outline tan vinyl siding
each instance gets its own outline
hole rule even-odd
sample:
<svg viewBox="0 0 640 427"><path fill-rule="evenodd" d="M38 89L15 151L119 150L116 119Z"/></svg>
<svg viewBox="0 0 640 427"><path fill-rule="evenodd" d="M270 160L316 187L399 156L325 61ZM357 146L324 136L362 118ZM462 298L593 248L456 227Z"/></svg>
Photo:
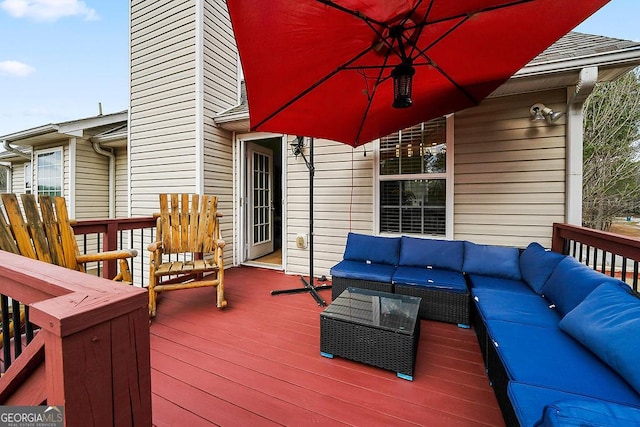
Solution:
<svg viewBox="0 0 640 427"><path fill-rule="evenodd" d="M123 218L128 217L128 162L127 149L123 147L115 149L114 152L116 156L116 172L115 193L116 201L115 216L118 218Z"/></svg>
<svg viewBox="0 0 640 427"><path fill-rule="evenodd" d="M533 240L550 247L553 222L564 222L565 202L565 117L554 124L530 121L529 107L536 102L542 102L555 110L563 111L566 104L566 92L562 90L489 99L479 106L456 114L455 121L454 237L480 243L506 245L523 247Z"/></svg>
<svg viewBox="0 0 640 427"><path fill-rule="evenodd" d="M329 275L330 268L342 259L348 231L373 234L374 214L373 210L374 204L373 176L375 155L372 151L372 143L366 146L367 157L364 156L365 149L361 147L354 150L347 145L325 140L316 140L314 147L314 161L316 171L314 181L314 271L316 275ZM288 173L286 177L287 189L288 228L286 232L286 242L288 254L286 272L294 274L309 274L309 250L296 248L296 237L298 233L309 234L309 172L302 158L295 158L290 153L287 157ZM306 146L305 154L309 155L309 150Z"/></svg>
<svg viewBox="0 0 640 427"><path fill-rule="evenodd" d="M201 119L196 117L196 46L196 7L194 2L189 0L165 0L152 2L137 0L131 0L131 50L130 115L131 201L132 216L150 215L158 210L158 192L194 192L196 179L196 122Z"/></svg>
<svg viewBox="0 0 640 427"><path fill-rule="evenodd" d="M25 181L24 168L25 164L30 162L26 162L24 163L13 163L12 167L11 176L11 184L10 191L19 194L24 193L25 189Z"/></svg>
<svg viewBox="0 0 640 427"><path fill-rule="evenodd" d="M238 75L237 50L229 16L224 1L205 2L205 7L203 19L203 55L204 77L205 117L212 113L217 113L238 104L239 99L238 90Z"/></svg>
<svg viewBox="0 0 640 427"><path fill-rule="evenodd" d="M227 243L225 251L225 265L232 265L235 244L233 230L233 176L232 133L216 127L213 122L216 114L237 104L238 100L238 77L237 51L225 2L221 1L204 2L202 21L202 57L203 125L203 190L205 194L215 195L219 198L218 210L224 215L220 220L222 237Z"/></svg>
<svg viewBox="0 0 640 427"><path fill-rule="evenodd" d="M211 126L205 126L205 143L203 156L204 164L204 193L218 196L218 211L225 215L220 219L220 224L222 237L228 245L225 250L225 265L231 266L233 261L233 250L235 246L233 230L233 177L231 133Z"/></svg>
<svg viewBox="0 0 640 427"><path fill-rule="evenodd" d="M108 218L109 214L109 159L105 156L98 154L93 150L91 142L86 140L78 140L76 146L76 171L75 206L76 208L75 219L84 219Z"/></svg>

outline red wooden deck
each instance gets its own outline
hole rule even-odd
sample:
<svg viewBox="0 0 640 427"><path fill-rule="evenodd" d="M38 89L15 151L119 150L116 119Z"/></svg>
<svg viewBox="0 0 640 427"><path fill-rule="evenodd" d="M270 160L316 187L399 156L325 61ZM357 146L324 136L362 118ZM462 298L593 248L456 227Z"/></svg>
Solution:
<svg viewBox="0 0 640 427"><path fill-rule="evenodd" d="M151 348L153 423L158 426L245 425L353 425L504 426L494 394L488 383L474 331L443 323L423 321L413 382L397 378L395 373L340 358L328 359L319 355L319 315L322 310L309 294L270 296L270 290L301 286L299 277L263 269L243 267L225 271L225 292L229 306L221 311L215 308L216 293L212 287L169 292L160 296L157 316L151 325ZM330 291L321 291L328 303L331 298Z"/></svg>

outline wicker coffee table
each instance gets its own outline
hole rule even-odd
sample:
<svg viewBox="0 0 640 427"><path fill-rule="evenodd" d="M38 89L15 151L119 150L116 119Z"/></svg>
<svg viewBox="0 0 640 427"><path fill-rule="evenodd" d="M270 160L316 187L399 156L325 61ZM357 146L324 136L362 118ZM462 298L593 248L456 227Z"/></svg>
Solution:
<svg viewBox="0 0 640 427"><path fill-rule="evenodd" d="M412 380L420 331L420 322L418 317L421 298L353 288L347 288L320 314L320 345L321 355L331 358L337 356L379 367L396 372L399 378Z"/></svg>

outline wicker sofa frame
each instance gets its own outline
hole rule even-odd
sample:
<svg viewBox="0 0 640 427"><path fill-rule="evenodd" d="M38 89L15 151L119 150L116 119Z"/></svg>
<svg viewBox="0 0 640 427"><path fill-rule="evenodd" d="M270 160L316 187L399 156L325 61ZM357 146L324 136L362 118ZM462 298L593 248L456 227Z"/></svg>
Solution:
<svg viewBox="0 0 640 427"><path fill-rule="evenodd" d="M419 314L420 318L439 321L456 324L460 326L468 327L471 321L470 310L470 292L462 293L424 287L393 284L366 280L334 277L332 281L332 299L336 299L342 292L349 287L407 295L421 298Z"/></svg>

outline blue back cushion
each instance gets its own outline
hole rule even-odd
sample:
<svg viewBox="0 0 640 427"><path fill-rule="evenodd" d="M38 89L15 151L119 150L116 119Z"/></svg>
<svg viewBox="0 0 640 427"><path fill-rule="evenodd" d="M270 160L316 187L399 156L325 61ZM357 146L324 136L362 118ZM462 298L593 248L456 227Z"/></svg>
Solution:
<svg viewBox="0 0 640 427"><path fill-rule="evenodd" d="M520 280L521 276L519 264L519 249L512 247L506 247L490 245L481 245L470 242L464 242L464 254L463 271L470 274L475 274L499 277L516 280Z"/></svg>
<svg viewBox="0 0 640 427"><path fill-rule="evenodd" d="M622 376L640 394L640 365L637 360L640 353L640 299L629 293L628 287L620 281L619 284L604 283L594 290L574 309L568 313L559 323L559 327L580 342L594 353L603 361Z"/></svg>
<svg viewBox="0 0 640 427"><path fill-rule="evenodd" d="M343 258L346 260L357 261L378 264L397 265L399 260L400 242L400 238L395 238L365 235L349 232L347 239L347 243Z"/></svg>
<svg viewBox="0 0 640 427"><path fill-rule="evenodd" d="M542 288L547 280L551 275L556 266L565 258L565 255L555 252L545 250L538 242L532 242L523 252L520 256L519 261L520 270L524 281L537 293L540 294Z"/></svg>
<svg viewBox="0 0 640 427"><path fill-rule="evenodd" d="M454 241L418 238L403 236L401 239L400 259L399 264L403 266L418 267L429 267L446 269L461 272L462 270L464 245L462 241Z"/></svg>
<svg viewBox="0 0 640 427"><path fill-rule="evenodd" d="M604 282L617 282L617 279L612 278L594 270L589 267L578 262L575 258L568 256L563 259L556 267L551 275L542 288L541 293L555 305L559 312L563 315L567 313L577 306L586 296L598 286Z"/></svg>

